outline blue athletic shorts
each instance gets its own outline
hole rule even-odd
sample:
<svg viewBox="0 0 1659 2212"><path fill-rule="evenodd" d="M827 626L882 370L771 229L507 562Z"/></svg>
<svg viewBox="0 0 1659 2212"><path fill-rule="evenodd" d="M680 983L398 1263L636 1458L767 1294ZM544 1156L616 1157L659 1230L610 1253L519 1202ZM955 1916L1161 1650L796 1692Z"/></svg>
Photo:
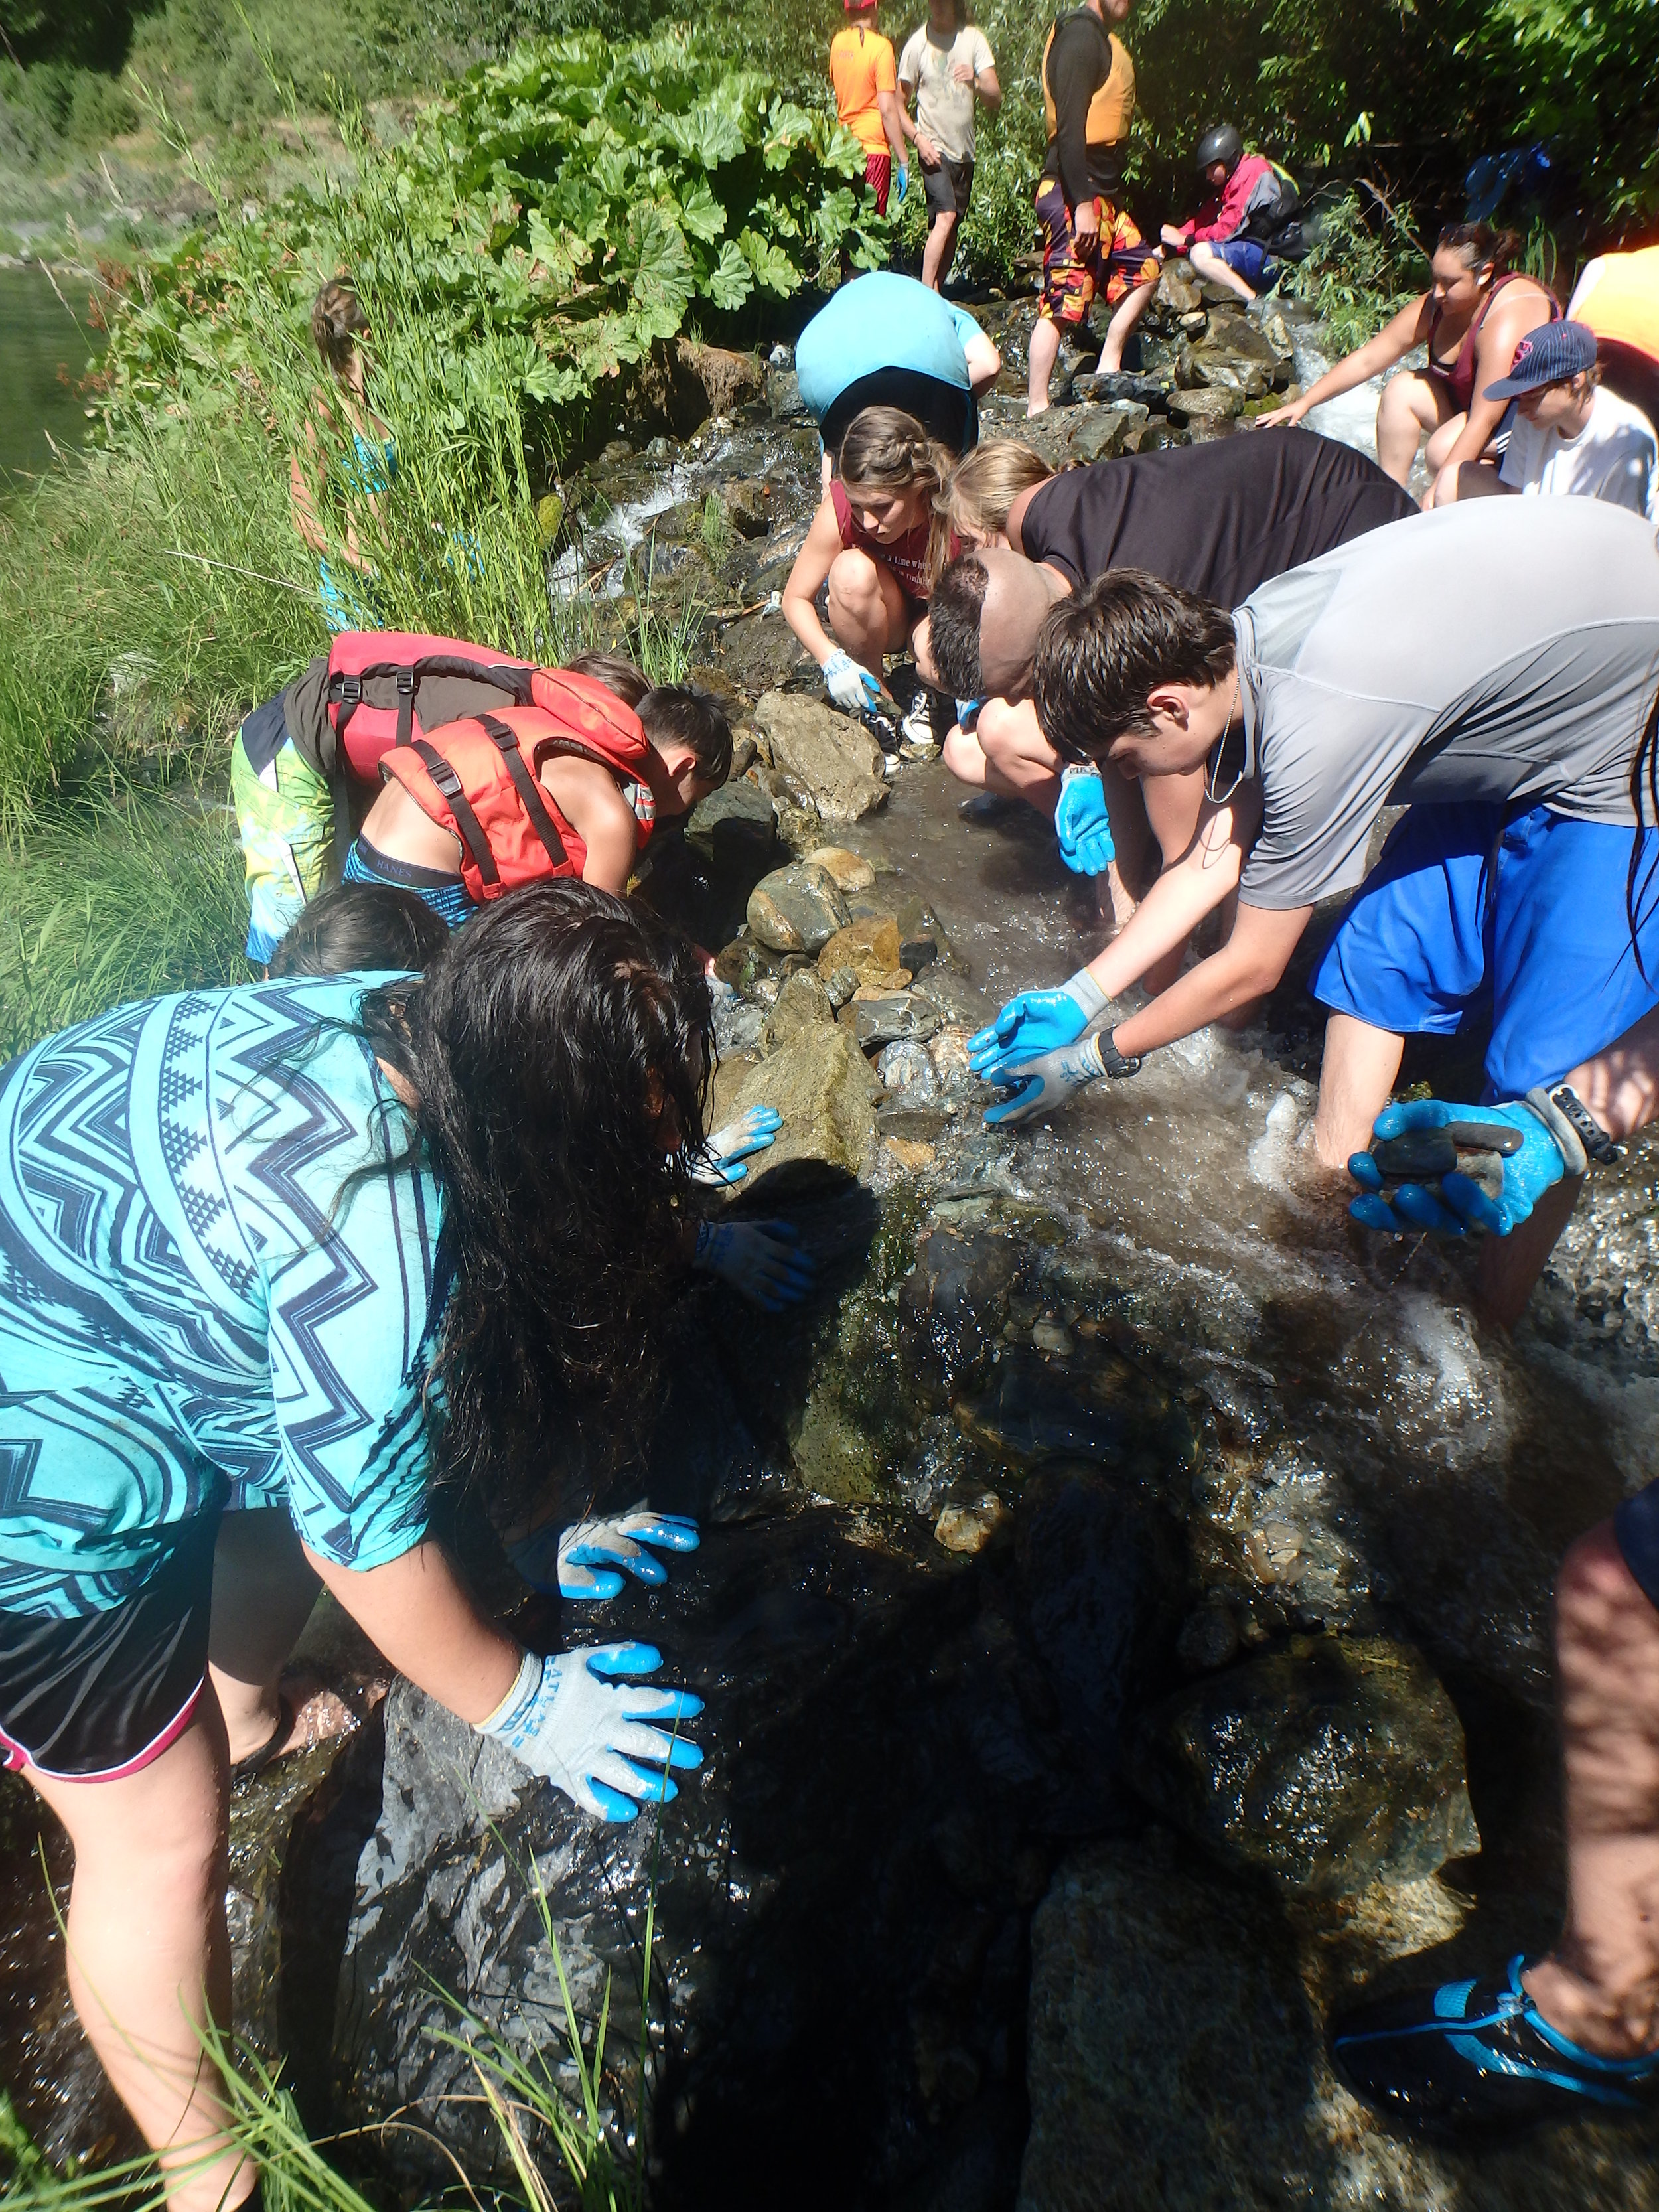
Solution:
<svg viewBox="0 0 1659 2212"><path fill-rule="evenodd" d="M1254 289L1262 284L1270 258L1267 248L1259 243L1241 237L1221 242L1212 242L1212 250L1237 274Z"/></svg>
<svg viewBox="0 0 1659 2212"><path fill-rule="evenodd" d="M1505 823L1497 805L1414 805L1398 823L1328 948L1312 983L1313 995L1328 1007L1394 1033L1455 1035L1468 1018L1491 1011L1493 1028L1486 1058L1487 1100L1518 1097L1537 1085L1556 1081L1614 1041L1659 1002L1659 902L1650 892L1643 903L1642 950L1650 983L1636 963L1625 902L1633 830L1567 818L1540 806ZM1659 831L1644 832L1644 867L1659 852Z"/></svg>
<svg viewBox="0 0 1659 2212"><path fill-rule="evenodd" d="M453 931L479 910L459 875L442 874L385 855L360 835L350 848L343 869L343 882L388 885L413 891Z"/></svg>
<svg viewBox="0 0 1659 2212"><path fill-rule="evenodd" d="M1659 1607L1659 1480L1656 1480L1617 1507L1613 1517L1615 1540L1628 1568L1650 1601Z"/></svg>

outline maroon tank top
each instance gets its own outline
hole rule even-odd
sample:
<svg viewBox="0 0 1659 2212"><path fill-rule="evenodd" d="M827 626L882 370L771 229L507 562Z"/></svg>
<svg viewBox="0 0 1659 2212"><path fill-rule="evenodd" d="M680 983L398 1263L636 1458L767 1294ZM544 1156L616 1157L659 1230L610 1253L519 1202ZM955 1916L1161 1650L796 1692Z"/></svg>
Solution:
<svg viewBox="0 0 1659 2212"><path fill-rule="evenodd" d="M1476 342L1483 322L1499 291L1514 281L1537 283L1522 271L1509 270L1496 277L1468 329L1453 362L1448 366L1435 357L1435 341L1443 310L1437 306L1432 317L1427 340L1430 373L1446 384L1456 412L1468 414L1474 397ZM1553 294L1541 284L1538 286L1550 302L1550 321L1560 319L1562 310Z"/></svg>
<svg viewBox="0 0 1659 2212"><path fill-rule="evenodd" d="M885 565L897 579L908 598L920 604L927 604L930 589L927 573L930 527L926 520L899 540L885 543L873 536L857 520L842 483L837 478L831 481L830 495L842 547L864 550ZM951 532L947 557L954 559L962 549L955 532Z"/></svg>

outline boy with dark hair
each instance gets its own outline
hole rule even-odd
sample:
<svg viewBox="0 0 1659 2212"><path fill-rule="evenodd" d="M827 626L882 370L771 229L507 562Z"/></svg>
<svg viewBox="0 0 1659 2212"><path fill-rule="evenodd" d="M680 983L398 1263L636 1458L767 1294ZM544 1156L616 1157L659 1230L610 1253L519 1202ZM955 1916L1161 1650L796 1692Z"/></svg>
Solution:
<svg viewBox="0 0 1659 2212"><path fill-rule="evenodd" d="M1063 756L1105 759L1133 779L1206 773L1206 796L1190 851L1159 879L1116 942L1061 990L1021 994L972 1043L977 1072L1018 1090L994 1118L1018 1121L1264 995L1277 985L1318 901L1364 887L1331 941L1312 988L1330 1009L1315 1141L1327 1166L1348 1162L1366 1191L1354 1210L1370 1226L1489 1230L1484 1300L1496 1319L1513 1321L1566 1217L1586 1167L1659 1113L1659 836L1632 802L1634 764L1652 751L1659 668L1659 555L1650 527L1614 507L1580 500L1508 507L1484 501L1381 530L1261 587L1234 615L1147 575L1109 575L1050 618L1037 659L1036 712ZM1452 1034L1486 993L1494 1004L1486 1107L1386 1106L1407 1031ZM1449 1163L1437 1188L1412 1184L1389 1194L1365 1143L1470 1127L1497 1163L1489 1190ZM1084 1040L1090 1024L1237 888L1238 917L1228 942L1116 1028ZM1366 844L1382 808L1409 805L1366 882Z"/></svg>

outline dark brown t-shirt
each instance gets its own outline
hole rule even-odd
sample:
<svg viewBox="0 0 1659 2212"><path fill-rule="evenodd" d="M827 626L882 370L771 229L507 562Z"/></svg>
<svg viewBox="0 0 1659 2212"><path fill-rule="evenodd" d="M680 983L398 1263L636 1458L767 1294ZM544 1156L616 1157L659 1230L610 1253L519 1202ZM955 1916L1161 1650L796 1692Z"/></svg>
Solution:
<svg viewBox="0 0 1659 2212"><path fill-rule="evenodd" d="M1054 565L1078 589L1113 567L1141 568L1231 609L1266 582L1376 527L1417 513L1416 502L1364 454L1304 428L1242 431L1227 439L1100 462L1062 473L1031 495L1012 541L1029 559Z"/></svg>

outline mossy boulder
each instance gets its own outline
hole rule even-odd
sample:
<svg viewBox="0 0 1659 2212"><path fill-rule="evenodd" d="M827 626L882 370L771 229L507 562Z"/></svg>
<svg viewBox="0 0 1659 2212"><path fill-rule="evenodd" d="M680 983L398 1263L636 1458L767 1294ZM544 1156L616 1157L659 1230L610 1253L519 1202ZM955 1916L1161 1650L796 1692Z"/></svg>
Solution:
<svg viewBox="0 0 1659 2212"><path fill-rule="evenodd" d="M836 1178L863 1176L873 1158L877 1133L872 1102L880 1091L879 1080L848 1032L837 1026L805 1024L748 1075L737 1104L738 1114L763 1103L776 1109L784 1123L773 1146L751 1159L744 1193L751 1197L763 1191L769 1202Z"/></svg>

